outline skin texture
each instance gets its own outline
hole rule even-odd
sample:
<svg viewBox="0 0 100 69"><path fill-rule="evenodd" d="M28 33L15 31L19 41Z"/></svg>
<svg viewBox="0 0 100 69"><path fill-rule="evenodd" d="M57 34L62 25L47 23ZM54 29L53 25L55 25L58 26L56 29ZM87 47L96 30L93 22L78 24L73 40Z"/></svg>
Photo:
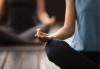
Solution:
<svg viewBox="0 0 100 69"><path fill-rule="evenodd" d="M54 16L50 17L49 16L47 12L46 13L45 4L45 0L37 0L37 16L38 18L42 23L51 25L54 24L55 20L55 17Z"/></svg>
<svg viewBox="0 0 100 69"><path fill-rule="evenodd" d="M63 26L56 32L54 34L48 35L45 33L40 30L42 29L37 29L37 33L36 36L43 41L46 41L45 37L46 38L47 37L49 39L63 39L61 40L71 37L73 35L75 28L75 11L74 4L74 0L66 0L66 9L65 13L66 11L65 16L65 21Z"/></svg>
<svg viewBox="0 0 100 69"><path fill-rule="evenodd" d="M4 15L3 14L3 10L4 0L0 0L0 16Z"/></svg>

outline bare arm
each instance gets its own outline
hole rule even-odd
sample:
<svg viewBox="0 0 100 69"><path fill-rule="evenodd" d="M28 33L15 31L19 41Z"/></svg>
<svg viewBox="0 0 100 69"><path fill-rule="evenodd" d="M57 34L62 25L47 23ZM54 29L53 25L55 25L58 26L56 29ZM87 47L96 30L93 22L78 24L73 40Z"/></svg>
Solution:
<svg viewBox="0 0 100 69"><path fill-rule="evenodd" d="M37 12L40 13L45 11L45 0L37 0Z"/></svg>
<svg viewBox="0 0 100 69"><path fill-rule="evenodd" d="M45 24L53 24L55 21L55 17L54 16L50 17L49 16L49 15L46 11L45 4L45 0L37 0L37 16L40 21Z"/></svg>
<svg viewBox="0 0 100 69"><path fill-rule="evenodd" d="M50 35L49 37L56 39L65 39L71 37L73 35L75 27L75 11L74 4L74 0L66 0L66 8L65 21L64 26L60 29L54 34Z"/></svg>
<svg viewBox="0 0 100 69"><path fill-rule="evenodd" d="M3 14L3 8L4 0L0 0L0 16L4 15Z"/></svg>
<svg viewBox="0 0 100 69"><path fill-rule="evenodd" d="M37 34L36 35L41 41L45 41L47 39L65 39L71 37L73 35L75 27L75 11L74 4L74 0L66 0L66 9L65 13L66 11L65 16L65 21L63 27L61 27L58 31L51 35L49 35L41 31L41 29L37 29Z"/></svg>

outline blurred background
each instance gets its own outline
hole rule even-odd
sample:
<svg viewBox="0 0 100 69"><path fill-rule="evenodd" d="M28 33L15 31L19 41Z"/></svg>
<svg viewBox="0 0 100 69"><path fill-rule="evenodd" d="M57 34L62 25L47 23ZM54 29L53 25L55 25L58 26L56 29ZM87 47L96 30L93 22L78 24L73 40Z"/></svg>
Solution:
<svg viewBox="0 0 100 69"><path fill-rule="evenodd" d="M62 0L57 1L59 0L46 0L46 8L50 15L55 15L57 20L57 22L63 22L64 21L65 11L65 0L60 1Z"/></svg>
<svg viewBox="0 0 100 69"><path fill-rule="evenodd" d="M45 53L44 46L44 44L42 44L33 36L35 33L37 28L45 28L44 32L45 31L50 34L55 32L56 31L62 26L64 22L65 12L65 1L63 0L45 0L45 9L47 14L46 14L43 16L40 14L39 13L40 21L37 14L36 16L36 11L34 11L36 8L37 1L35 0L31 1L33 0L0 0L0 69L61 69L53 63L49 61ZM55 23L55 25L50 28L48 32L48 26L46 25L45 27L45 25L41 27L41 24L39 23L45 23L45 18L46 16L47 20L46 22L49 24L50 23ZM48 19L48 17L52 17L52 15L54 16L53 21ZM72 38L65 40L66 42L67 40L70 45ZM39 0L41 4L41 2L43 0ZM41 17L44 17L44 19L41 19ZM32 22L34 23L33 25L31 24ZM41 6L42 5L38 6L41 7ZM38 10L41 11L41 10L42 9ZM34 13L34 14L31 13L35 12ZM38 22L39 24L37 24ZM34 44L33 42L34 40ZM35 3L32 3L33 2ZM49 22L50 21L52 22Z"/></svg>

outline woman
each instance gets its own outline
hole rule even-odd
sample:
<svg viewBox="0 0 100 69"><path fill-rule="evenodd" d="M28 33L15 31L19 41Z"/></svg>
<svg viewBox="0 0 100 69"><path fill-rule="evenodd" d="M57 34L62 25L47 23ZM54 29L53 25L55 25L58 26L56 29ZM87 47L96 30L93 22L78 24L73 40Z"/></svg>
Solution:
<svg viewBox="0 0 100 69"><path fill-rule="evenodd" d="M59 30L53 34L51 35L49 35L41 31L41 29L38 29L37 32L37 37L42 41L47 41L46 48L46 52L48 57L50 61L54 62L56 64L62 68L60 69L100 69L98 68L99 64L99 57L100 47L99 49L100 43L99 44L100 40L100 23L99 19L100 15L99 16L100 12L99 11L100 7L99 6L100 2L99 0L93 1L95 0L66 0L66 7L65 22L63 27ZM65 42L60 40L62 40L70 37L74 34L73 33L75 34L72 42L71 47ZM75 24L75 19L77 20L77 24ZM56 39L61 39L59 40L54 40ZM76 30L75 28L76 26Z"/></svg>
<svg viewBox="0 0 100 69"><path fill-rule="evenodd" d="M6 14L6 18L4 18L8 21L7 22L6 24L1 26L0 29L0 44L3 44L1 43L6 44L4 43L9 44L33 44L34 42L35 37L34 39L34 37L36 30L37 27L43 27L43 26L40 25L40 23L38 24L35 22L36 16L41 23L43 25L50 25L54 23L55 19L54 15L53 17L49 17L49 16L46 11L45 8L45 4L44 0L0 0L0 16L2 17ZM48 32L48 26L44 27L44 30L46 32ZM3 13L4 11L5 13Z"/></svg>

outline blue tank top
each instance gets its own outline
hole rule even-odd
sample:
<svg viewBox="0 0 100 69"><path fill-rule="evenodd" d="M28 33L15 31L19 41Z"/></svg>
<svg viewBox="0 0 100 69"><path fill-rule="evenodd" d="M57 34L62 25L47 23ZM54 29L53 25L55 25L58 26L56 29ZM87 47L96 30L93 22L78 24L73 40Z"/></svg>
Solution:
<svg viewBox="0 0 100 69"><path fill-rule="evenodd" d="M99 19L100 15L100 6L99 8L100 4L100 1L98 0L75 0L76 17L77 23L76 22L76 27L75 31L74 38L71 45L72 47L73 48L78 51L80 51L93 52L93 51L95 52L100 51L100 46L99 48L100 44L100 20L99 22L100 18Z"/></svg>

